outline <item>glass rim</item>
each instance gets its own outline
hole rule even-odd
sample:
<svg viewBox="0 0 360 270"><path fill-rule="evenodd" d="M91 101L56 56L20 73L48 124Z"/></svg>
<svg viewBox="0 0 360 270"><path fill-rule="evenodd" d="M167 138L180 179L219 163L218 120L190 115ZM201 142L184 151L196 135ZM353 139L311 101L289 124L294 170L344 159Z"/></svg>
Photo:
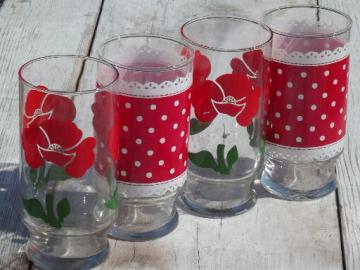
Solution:
<svg viewBox="0 0 360 270"><path fill-rule="evenodd" d="M145 72L163 72L177 70L182 68L192 63L195 54L194 49L183 42L171 37L163 35L155 34L133 33L128 34L121 34L117 36L111 38L104 41L100 46L98 55L100 59L109 63L118 68L134 71ZM153 38L157 39L166 40L175 43L182 46L190 51L190 55L186 61L173 65L168 65L164 67L134 67L127 65L118 63L104 56L103 52L106 46L112 42L118 40L125 39L128 38Z"/></svg>
<svg viewBox="0 0 360 270"><path fill-rule="evenodd" d="M267 44L271 43L273 37L273 33L271 29L265 24L260 21L257 21L249 18L236 16L224 16L218 15L214 16L210 16L196 17L185 22L180 28L180 32L182 37L188 42L192 45L198 47L208 50L216 51L221 52L241 52L250 51L262 48L266 46ZM259 26L270 34L269 38L263 42L257 45L242 48L234 49L227 49L219 47L213 46L208 46L204 44L194 41L187 36L185 32L185 28L190 25L196 22L201 21L208 20L210 19L223 19L237 21L244 21L249 22L255 24Z"/></svg>
<svg viewBox="0 0 360 270"><path fill-rule="evenodd" d="M103 89L113 85L118 80L119 76L119 72L114 66L109 63L98 58L93 57L84 55L74 55L68 54L70 55L48 55L32 59L28 61L21 65L18 71L18 74L20 81L30 88L36 90L47 93L55 94L70 95L81 95L85 94L94 93L102 90ZM24 78L23 74L23 70L28 66L32 64L40 61L52 59L56 59L57 58L68 58L89 60L106 65L115 71L115 78L113 79L107 84L103 86L90 89L79 90L75 89L68 91L52 89L43 89L43 88L33 84L29 80Z"/></svg>
<svg viewBox="0 0 360 270"><path fill-rule="evenodd" d="M353 22L352 21L351 17L347 14L343 12L336 9L331 8L319 5L284 5L286 6L281 6L276 8L265 11L263 15L263 19L265 20L266 16L279 11L295 8L307 8L323 10L329 11L333 13L337 14L345 18L347 22L347 24L342 29L326 34L294 34L277 30L269 26L272 29L273 33L283 36L297 38L328 38L340 35L350 31Z"/></svg>

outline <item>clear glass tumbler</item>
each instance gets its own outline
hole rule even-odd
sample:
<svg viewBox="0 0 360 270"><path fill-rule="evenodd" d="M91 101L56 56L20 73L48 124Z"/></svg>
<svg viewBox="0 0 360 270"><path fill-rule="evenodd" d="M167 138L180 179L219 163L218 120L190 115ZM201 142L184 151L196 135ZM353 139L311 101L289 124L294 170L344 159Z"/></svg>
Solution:
<svg viewBox="0 0 360 270"><path fill-rule="evenodd" d="M270 94L267 104L265 169L261 181L265 188L272 193L284 199L293 200L303 200L320 198L335 190L336 186L336 174L335 167L336 161L343 151L346 131L346 115L349 66L349 47L351 20L347 15L335 10L318 6L288 6L269 11L265 14L264 19L274 33L272 48L272 56L269 60L271 72Z"/></svg>
<svg viewBox="0 0 360 270"><path fill-rule="evenodd" d="M117 70L111 65L95 58L80 56L64 55L60 56L48 56L32 60L19 67L21 157L20 175L23 210L23 222L31 233L26 252L29 259L37 266L43 269L83 269L97 264L107 257L108 250L107 231L116 218L117 200L115 178L110 168L105 175L99 174L95 167L95 156L103 152L103 147L95 137L91 107L97 94L110 90L119 76Z"/></svg>
<svg viewBox="0 0 360 270"><path fill-rule="evenodd" d="M120 36L105 42L100 49L100 57L116 66L120 75L115 91L104 99L98 98L105 102L107 98L116 100L117 112L113 116L105 111L96 111L96 116L103 119L112 118L113 126L102 137L104 145L107 145L116 166L115 172L119 191L119 216L109 233L114 238L126 240L139 241L157 238L170 232L177 226L178 216L174 203L179 189L185 181L187 172L187 150L189 127L190 95L190 87L192 83L192 74L193 50L179 41L167 37L155 35L134 34Z"/></svg>
<svg viewBox="0 0 360 270"><path fill-rule="evenodd" d="M182 192L182 197L185 203L193 210L204 216L228 216L242 213L254 206L256 199L253 187L254 179L258 176L262 166L264 144L262 137L263 99L269 84L269 72L263 57L270 54L272 34L269 28L262 23L243 18L233 17L203 17L186 22L181 28L182 37L195 48L194 71L191 101L192 109L190 129L189 158L189 175Z"/></svg>

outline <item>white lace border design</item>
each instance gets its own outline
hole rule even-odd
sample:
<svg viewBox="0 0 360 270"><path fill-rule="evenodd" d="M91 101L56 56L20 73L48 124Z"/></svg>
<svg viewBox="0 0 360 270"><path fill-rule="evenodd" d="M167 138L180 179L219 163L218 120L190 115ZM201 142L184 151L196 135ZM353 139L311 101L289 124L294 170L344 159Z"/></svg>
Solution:
<svg viewBox="0 0 360 270"><path fill-rule="evenodd" d="M165 194L174 192L183 186L187 177L187 171L185 170L182 174L173 179L163 182L151 183L147 184L143 183L140 184L136 183L130 183L122 181L117 181L119 193L121 197L131 198L135 198L154 197L165 195Z"/></svg>
<svg viewBox="0 0 360 270"><path fill-rule="evenodd" d="M320 161L324 161L336 156L342 152L344 148L345 142L345 136L337 142L324 146L311 148L299 148L283 146L269 142L267 140L266 144L265 153L272 158L289 160L295 162L305 162Z"/></svg>

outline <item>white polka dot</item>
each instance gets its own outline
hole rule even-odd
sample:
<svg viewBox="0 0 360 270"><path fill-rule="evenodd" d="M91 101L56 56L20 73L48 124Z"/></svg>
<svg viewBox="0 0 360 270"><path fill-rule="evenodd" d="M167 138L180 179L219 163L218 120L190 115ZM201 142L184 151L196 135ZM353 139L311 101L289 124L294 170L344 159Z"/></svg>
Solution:
<svg viewBox="0 0 360 270"><path fill-rule="evenodd" d="M154 151L152 150L148 150L147 153L148 156L152 156L154 153Z"/></svg>
<svg viewBox="0 0 360 270"><path fill-rule="evenodd" d="M186 145L188 143L189 139L190 138L186 138Z"/></svg>
<svg viewBox="0 0 360 270"><path fill-rule="evenodd" d="M127 175L126 171L123 170L120 172L121 176L126 176Z"/></svg>
<svg viewBox="0 0 360 270"><path fill-rule="evenodd" d="M341 88L341 92L344 92L345 91L345 87L343 85Z"/></svg>
<svg viewBox="0 0 360 270"><path fill-rule="evenodd" d="M344 119L346 122L347 117L345 114Z"/></svg>
<svg viewBox="0 0 360 270"><path fill-rule="evenodd" d="M301 72L300 75L302 78L306 78L307 77L307 73L305 72Z"/></svg>
<svg viewBox="0 0 360 270"><path fill-rule="evenodd" d="M276 118L280 118L280 116L281 116L279 112L276 112L275 115Z"/></svg>
<svg viewBox="0 0 360 270"><path fill-rule="evenodd" d="M172 146L171 148L171 152L175 152L176 150L176 146Z"/></svg>
<svg viewBox="0 0 360 270"><path fill-rule="evenodd" d="M314 132L316 128L314 127L316 126L310 126L309 128L310 132Z"/></svg>
<svg viewBox="0 0 360 270"><path fill-rule="evenodd" d="M283 73L282 69L278 68L277 70L277 74L282 75L280 74L284 74Z"/></svg>
<svg viewBox="0 0 360 270"><path fill-rule="evenodd" d="M165 121L166 119L167 121L167 115L162 115L161 120Z"/></svg>
<svg viewBox="0 0 360 270"><path fill-rule="evenodd" d="M126 104L125 102L125 108L130 109L131 108L131 104L127 102Z"/></svg>
<svg viewBox="0 0 360 270"><path fill-rule="evenodd" d="M184 115L185 115L186 111L186 109L182 109L182 110L181 114Z"/></svg>
<svg viewBox="0 0 360 270"><path fill-rule="evenodd" d="M312 83L312 87L313 89L317 89L318 88L318 84L316 83Z"/></svg>
<svg viewBox="0 0 360 270"><path fill-rule="evenodd" d="M189 99L191 99L191 93L189 93L188 98Z"/></svg>
<svg viewBox="0 0 360 270"><path fill-rule="evenodd" d="M105 146L105 145L102 141L100 144L101 149L102 148L106 147Z"/></svg>
<svg viewBox="0 0 360 270"><path fill-rule="evenodd" d="M159 166L165 165L164 164L164 160L159 160L159 163L158 161Z"/></svg>
<svg viewBox="0 0 360 270"><path fill-rule="evenodd" d="M287 86L288 88L292 88L293 87L293 83L291 82L287 82Z"/></svg>
<svg viewBox="0 0 360 270"><path fill-rule="evenodd" d="M276 94L279 98L282 94L280 91L277 91Z"/></svg>
<svg viewBox="0 0 360 270"><path fill-rule="evenodd" d="M320 137L320 141L324 141L325 140L325 136L323 135L321 136Z"/></svg>
<svg viewBox="0 0 360 270"><path fill-rule="evenodd" d="M163 136L162 138L160 138L159 142L162 144L164 144L166 140Z"/></svg>
<svg viewBox="0 0 360 270"><path fill-rule="evenodd" d="M285 125L285 130L290 131L291 130L291 126L289 125Z"/></svg>
<svg viewBox="0 0 360 270"><path fill-rule="evenodd" d="M324 120L328 117L327 116L326 114L322 114L321 117L322 120Z"/></svg>
<svg viewBox="0 0 360 270"><path fill-rule="evenodd" d="M322 98L327 98L328 96L327 92L325 92L322 94Z"/></svg>
<svg viewBox="0 0 360 270"><path fill-rule="evenodd" d="M275 133L274 136L275 139L279 139L280 137L281 136L277 133Z"/></svg>
<svg viewBox="0 0 360 270"><path fill-rule="evenodd" d="M335 80L334 78L333 83L335 86L338 82L338 80L336 79Z"/></svg>
<svg viewBox="0 0 360 270"><path fill-rule="evenodd" d="M299 100L303 100L304 99L304 95L303 94L299 94L298 97Z"/></svg>
<svg viewBox="0 0 360 270"><path fill-rule="evenodd" d="M152 134L153 132L154 134L155 129L154 128L150 128L149 127L148 132Z"/></svg>
<svg viewBox="0 0 360 270"><path fill-rule="evenodd" d="M311 104L311 108L310 106L311 110L313 110L313 111L317 109L317 107L314 103L312 106Z"/></svg>
<svg viewBox="0 0 360 270"><path fill-rule="evenodd" d="M176 122L173 126L173 128L175 131L178 127L178 124Z"/></svg>
<svg viewBox="0 0 360 270"><path fill-rule="evenodd" d="M324 71L324 76L329 76L330 73L329 70L325 70L327 71Z"/></svg>
<svg viewBox="0 0 360 270"><path fill-rule="evenodd" d="M139 138L138 138L135 140L136 144L141 144L142 142L143 141Z"/></svg>
<svg viewBox="0 0 360 270"><path fill-rule="evenodd" d="M126 126L124 126L122 127L123 131L128 131L128 127Z"/></svg>
<svg viewBox="0 0 360 270"><path fill-rule="evenodd" d="M342 134L342 130L340 129L339 128L338 135L341 135Z"/></svg>
<svg viewBox="0 0 360 270"><path fill-rule="evenodd" d="M135 161L134 163L135 167L140 167L141 166L141 162L139 161Z"/></svg>
<svg viewBox="0 0 360 270"><path fill-rule="evenodd" d="M268 101L268 105L272 104L271 103L270 98Z"/></svg>
<svg viewBox="0 0 360 270"><path fill-rule="evenodd" d="M344 110L343 109L342 107L339 111L340 114L342 114Z"/></svg>
<svg viewBox="0 0 360 270"><path fill-rule="evenodd" d="M332 107L335 107L336 105L336 101L332 101L331 104Z"/></svg>
<svg viewBox="0 0 360 270"><path fill-rule="evenodd" d="M157 106L155 104L151 104L150 106L150 110L156 110Z"/></svg>
<svg viewBox="0 0 360 270"><path fill-rule="evenodd" d="M179 154L179 159L181 160L183 158L183 154L181 154L183 153Z"/></svg>
<svg viewBox="0 0 360 270"><path fill-rule="evenodd" d="M299 115L301 116L297 116L297 121L301 122L302 120L303 122L303 116Z"/></svg>
<svg viewBox="0 0 360 270"><path fill-rule="evenodd" d="M288 104L287 103L286 108L290 110L291 109L293 108L292 104Z"/></svg>
<svg viewBox="0 0 360 270"><path fill-rule="evenodd" d="M335 124L336 123L332 122L330 124L330 128L334 128Z"/></svg>
<svg viewBox="0 0 360 270"><path fill-rule="evenodd" d="M176 108L179 104L179 101L177 99L174 103L174 105Z"/></svg>
<svg viewBox="0 0 360 270"><path fill-rule="evenodd" d="M186 132L182 131L181 130L180 137L184 137L185 133Z"/></svg>
<svg viewBox="0 0 360 270"><path fill-rule="evenodd" d="M173 167L171 170L170 168L170 174L174 174L175 170Z"/></svg>
<svg viewBox="0 0 360 270"><path fill-rule="evenodd" d="M344 70L346 69L346 65L345 63L342 67L343 71Z"/></svg>
<svg viewBox="0 0 360 270"><path fill-rule="evenodd" d="M190 121L190 117L188 115L187 120L188 123Z"/></svg>
<svg viewBox="0 0 360 270"><path fill-rule="evenodd" d="M187 163L186 159L183 164L184 164L185 168L187 164Z"/></svg>
<svg viewBox="0 0 360 270"><path fill-rule="evenodd" d="M123 154L127 154L128 152L129 151L125 148L122 148L121 151Z"/></svg>
<svg viewBox="0 0 360 270"><path fill-rule="evenodd" d="M136 119L138 122L142 122L143 121L143 117L141 116L137 116Z"/></svg>
<svg viewBox="0 0 360 270"><path fill-rule="evenodd" d="M301 143L302 142L302 138L300 137L296 137L296 141L297 143Z"/></svg>
<svg viewBox="0 0 360 270"><path fill-rule="evenodd" d="M151 172L147 172L146 175L147 178L151 178L152 177L152 173Z"/></svg>
<svg viewBox="0 0 360 270"><path fill-rule="evenodd" d="M269 120L267 120L266 123L267 126L271 125L270 124Z"/></svg>

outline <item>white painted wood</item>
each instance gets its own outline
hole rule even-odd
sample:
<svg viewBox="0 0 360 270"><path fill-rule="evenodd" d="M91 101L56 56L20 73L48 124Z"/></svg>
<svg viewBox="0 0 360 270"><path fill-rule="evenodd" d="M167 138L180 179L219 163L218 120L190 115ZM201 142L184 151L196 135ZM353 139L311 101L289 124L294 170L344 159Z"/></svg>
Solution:
<svg viewBox="0 0 360 270"><path fill-rule="evenodd" d="M101 0L45 0L5 0L0 8L0 135L0 261L0 269L28 269L28 263L25 257L23 249L27 233L20 221L18 213L19 209L16 192L18 188L18 182L16 168L18 163L19 153L18 130L18 91L17 70L22 63L33 58L50 54L86 54L90 46L93 31L100 7Z"/></svg>
<svg viewBox="0 0 360 270"><path fill-rule="evenodd" d="M226 219L206 219L192 216L181 210L180 223L177 229L172 233L161 239L142 243L133 243L110 240L112 250L107 261L95 269L187 269L227 269L297 269L342 269L342 258L335 198L334 194L321 200L301 203L281 201L268 198L259 200L255 208L248 213L237 217ZM155 1L143 1L139 0L127 1L106 0L104 5L91 55L97 55L96 50L103 40L122 33L147 32L159 33L178 36L178 28L186 19L197 16L216 14L226 14L259 17L265 9L291 3L312 3L312 1L240 1L232 0L218 1L214 0L206 1L167 1L163 0Z"/></svg>
<svg viewBox="0 0 360 270"><path fill-rule="evenodd" d="M350 84L348 98L348 116L347 123L348 143L337 167L339 188L338 189L341 218L341 225L344 243L344 250L346 269L352 270L356 270L360 269L360 165L359 161L360 151L360 142L359 138L360 130L360 117L358 108L360 101L360 79L358 74L360 70L360 28L359 24L360 2L356 0L337 1L327 0L320 0L320 4L340 10L349 14L353 20L353 26L351 39L352 45L351 50Z"/></svg>

